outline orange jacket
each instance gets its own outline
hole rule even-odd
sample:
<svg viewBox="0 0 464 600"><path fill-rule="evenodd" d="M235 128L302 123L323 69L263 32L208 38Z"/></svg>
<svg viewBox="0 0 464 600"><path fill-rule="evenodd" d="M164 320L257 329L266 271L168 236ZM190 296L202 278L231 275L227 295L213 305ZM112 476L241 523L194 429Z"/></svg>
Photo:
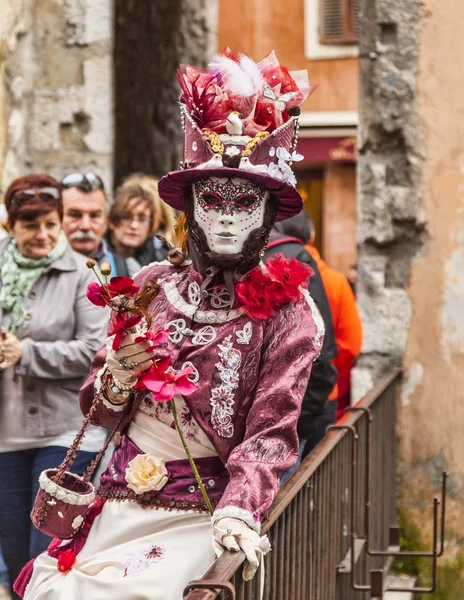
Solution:
<svg viewBox="0 0 464 600"><path fill-rule="evenodd" d="M317 263L327 296L331 311L336 342L338 350L338 356L332 361L339 372L337 382L328 399L333 399L349 397L350 389L350 371L353 363L360 354L362 341L362 326L354 295L346 277L340 272L326 265L315 247L309 244L305 247Z"/></svg>

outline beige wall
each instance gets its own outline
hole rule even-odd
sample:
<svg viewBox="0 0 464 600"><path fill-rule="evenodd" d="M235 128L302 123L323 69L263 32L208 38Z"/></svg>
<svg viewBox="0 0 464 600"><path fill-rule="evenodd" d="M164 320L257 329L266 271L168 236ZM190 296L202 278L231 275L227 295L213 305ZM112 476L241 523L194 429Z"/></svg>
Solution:
<svg viewBox="0 0 464 600"><path fill-rule="evenodd" d="M351 265L356 264L356 233L357 219L356 196L356 167L352 165L345 165L329 164L326 169L325 176L324 194L322 208L323 212L322 253L324 259L330 266L347 274Z"/></svg>
<svg viewBox="0 0 464 600"><path fill-rule="evenodd" d="M249 54L257 62L274 49L281 64L292 70L308 69L311 83L319 86L304 106L304 110L317 111L352 111L358 109L358 60L354 58L330 60L307 61L304 54L304 0L238 0L231 2L220 0L219 5L218 36L218 50L228 46L238 52Z"/></svg>
<svg viewBox="0 0 464 600"><path fill-rule="evenodd" d="M456 514L449 520L449 527L462 537L464 530L464 399L464 99L464 71L461 66L464 49L464 12L461 0L424 0L424 24L421 49L419 83L422 123L426 148L426 161L423 185L423 201L426 214L428 235L425 250L413 266L409 294L414 308L405 357L405 381L402 387L400 421L401 445L403 457L416 473L422 464L421 484L435 483L431 474L437 474L441 468L450 468L452 475L453 496L457 501Z"/></svg>

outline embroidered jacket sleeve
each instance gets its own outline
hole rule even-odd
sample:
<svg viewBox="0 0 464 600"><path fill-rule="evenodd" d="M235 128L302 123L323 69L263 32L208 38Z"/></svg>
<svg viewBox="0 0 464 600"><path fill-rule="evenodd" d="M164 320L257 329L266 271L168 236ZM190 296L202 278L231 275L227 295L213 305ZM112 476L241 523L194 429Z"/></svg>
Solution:
<svg viewBox="0 0 464 600"><path fill-rule="evenodd" d="M230 454L227 465L231 480L215 512L215 516L235 516L245 521L256 530L260 529L259 519L268 511L279 489L281 476L296 462L298 443L296 428L302 400L307 385L312 363L321 350L323 335L323 325L317 307L306 297L294 305L287 305L271 320L265 323L264 340L258 382L253 402L247 416L245 438Z"/></svg>

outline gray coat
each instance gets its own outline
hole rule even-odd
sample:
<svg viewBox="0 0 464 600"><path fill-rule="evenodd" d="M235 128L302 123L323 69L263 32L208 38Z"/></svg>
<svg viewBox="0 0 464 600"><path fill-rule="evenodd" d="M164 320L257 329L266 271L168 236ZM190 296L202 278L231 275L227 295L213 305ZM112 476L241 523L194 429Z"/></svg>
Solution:
<svg viewBox="0 0 464 600"><path fill-rule="evenodd" d="M87 285L94 280L93 273L85 266L86 258L68 247L62 256L43 272L35 282L24 302L26 321L18 330L18 336L22 342L23 353L17 372L22 379L25 426L26 434L33 437L46 436L56 436L80 427L82 416L78 401L78 391L88 375L91 360L106 338L108 315L107 311L90 303L86 296ZM11 238L0 241L0 256L4 252ZM2 315L0 306L0 324ZM0 385L0 403L2 389Z"/></svg>

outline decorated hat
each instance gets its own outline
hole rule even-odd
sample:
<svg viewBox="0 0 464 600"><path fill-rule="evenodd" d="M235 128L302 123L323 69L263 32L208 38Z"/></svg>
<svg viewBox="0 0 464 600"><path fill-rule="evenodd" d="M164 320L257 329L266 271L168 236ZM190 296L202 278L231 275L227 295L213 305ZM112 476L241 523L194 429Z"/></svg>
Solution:
<svg viewBox="0 0 464 600"><path fill-rule="evenodd" d="M302 206L301 196L296 189L296 179L291 167L292 163L304 158L296 152L298 135L300 107L314 89L309 84L307 71L290 71L280 66L274 51L257 64L245 55L236 56L227 48L222 54L215 57L205 71L183 64L176 74L181 87L180 107L185 138L184 147L184 158L180 170L169 173L160 180L158 187L161 198L172 207L182 211L184 207L185 192L198 180L209 177L238 178L249 180L268 190L277 200L277 220L283 220L297 214Z"/></svg>

